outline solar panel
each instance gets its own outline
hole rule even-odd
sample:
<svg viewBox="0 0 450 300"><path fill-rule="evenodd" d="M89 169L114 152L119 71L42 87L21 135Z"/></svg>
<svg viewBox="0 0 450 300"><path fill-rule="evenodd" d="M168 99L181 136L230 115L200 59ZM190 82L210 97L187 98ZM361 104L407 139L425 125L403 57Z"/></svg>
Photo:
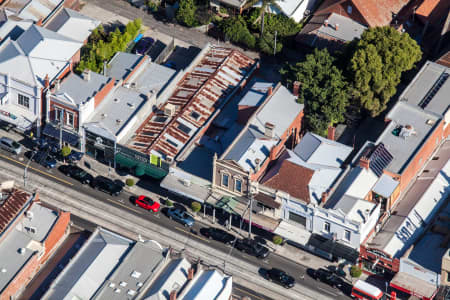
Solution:
<svg viewBox="0 0 450 300"><path fill-rule="evenodd" d="M433 98L435 95L437 93L447 80L449 76L449 74L447 73L442 73L436 82L430 90L422 100L419 104L419 105L423 110Z"/></svg>
<svg viewBox="0 0 450 300"><path fill-rule="evenodd" d="M369 168L370 166L370 168L378 177L382 175L384 170L389 164L392 161L393 157L385 147L383 143L380 143L373 152L370 158Z"/></svg>

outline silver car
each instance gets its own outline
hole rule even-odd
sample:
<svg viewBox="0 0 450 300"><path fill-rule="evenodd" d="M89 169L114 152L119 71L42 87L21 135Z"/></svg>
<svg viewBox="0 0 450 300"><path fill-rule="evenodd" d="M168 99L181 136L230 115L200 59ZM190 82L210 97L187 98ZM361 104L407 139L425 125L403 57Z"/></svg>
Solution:
<svg viewBox="0 0 450 300"><path fill-rule="evenodd" d="M15 141L7 137L1 137L0 140L0 148L13 153L17 155L21 153L22 149L21 145Z"/></svg>

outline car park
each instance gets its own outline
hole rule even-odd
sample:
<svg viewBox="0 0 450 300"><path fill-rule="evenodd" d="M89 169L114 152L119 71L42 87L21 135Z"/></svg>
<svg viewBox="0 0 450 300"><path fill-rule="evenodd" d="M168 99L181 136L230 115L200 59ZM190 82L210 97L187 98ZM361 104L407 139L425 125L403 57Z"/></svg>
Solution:
<svg viewBox="0 0 450 300"><path fill-rule="evenodd" d="M266 271L265 277L267 280L272 281L276 283L281 285L286 288L292 288L295 284L295 279L291 276L286 273L286 272L276 268L272 268L272 269Z"/></svg>
<svg viewBox="0 0 450 300"><path fill-rule="evenodd" d="M17 155L21 153L22 149L21 145L15 141L10 138L6 137L1 137L0 140L0 148L1 148L12 153Z"/></svg>
<svg viewBox="0 0 450 300"><path fill-rule="evenodd" d="M259 258L266 258L269 254L269 249L256 241L251 239L245 238L243 239L238 239L235 244L235 248L243 252L256 257Z"/></svg>
<svg viewBox="0 0 450 300"><path fill-rule="evenodd" d="M91 185L93 188L104 192L109 194L113 196L118 196L122 191L123 187L110 179L103 176L98 176L92 181Z"/></svg>
<svg viewBox="0 0 450 300"><path fill-rule="evenodd" d="M193 217L186 212L178 208L169 208L167 211L167 215L169 219L172 219L182 224L186 227L191 227L193 226L195 221Z"/></svg>
<svg viewBox="0 0 450 300"><path fill-rule="evenodd" d="M71 177L79 181L83 184L88 184L92 182L94 178L93 177L93 176L81 168L75 165L62 165L58 168L62 173L69 177Z"/></svg>
<svg viewBox="0 0 450 300"><path fill-rule="evenodd" d="M333 287L341 287L343 283L343 280L333 272L332 271L321 268L316 270L315 270L313 275L314 279L319 280Z"/></svg>
<svg viewBox="0 0 450 300"><path fill-rule="evenodd" d="M135 198L134 203L135 205L143 208L147 210L155 212L155 213L159 211L160 207L160 205L159 203L154 201L148 197L143 195L138 196L140 197Z"/></svg>
<svg viewBox="0 0 450 300"><path fill-rule="evenodd" d="M207 228L203 228L200 230L201 234L210 239L213 239L229 245L233 244L233 243L236 239L236 237L222 229L211 227Z"/></svg>

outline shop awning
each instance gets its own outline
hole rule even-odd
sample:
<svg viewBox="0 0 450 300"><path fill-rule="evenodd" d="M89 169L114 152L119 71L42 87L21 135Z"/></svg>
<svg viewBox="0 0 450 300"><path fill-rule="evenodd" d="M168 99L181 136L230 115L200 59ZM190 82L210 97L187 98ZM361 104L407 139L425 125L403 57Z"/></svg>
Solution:
<svg viewBox="0 0 450 300"><path fill-rule="evenodd" d="M407 293L414 296L424 299L432 299L435 294L437 293L438 289L438 284L432 284L424 280L422 280L410 274L403 272L398 272L390 282L390 286L396 289Z"/></svg>
<svg viewBox="0 0 450 300"><path fill-rule="evenodd" d="M271 208L276 209L280 208L281 204L275 201L275 198L272 197L263 193L259 193L254 196L254 200L255 200Z"/></svg>
<svg viewBox="0 0 450 300"><path fill-rule="evenodd" d="M131 169L135 168L136 176L140 176L147 175L156 179L162 179L168 174L168 170L163 169L163 168L152 165L148 163L142 163L141 161L135 160L124 155L120 153L117 153L115 159L116 159L116 163L122 167L126 167Z"/></svg>
<svg viewBox="0 0 450 300"><path fill-rule="evenodd" d="M74 146L78 145L79 137L76 133L67 131L68 130L63 129L62 132L62 141ZM54 124L49 124L49 123L45 125L43 132L43 134L54 138L59 140L60 138L60 129L53 125Z"/></svg>
<svg viewBox="0 0 450 300"><path fill-rule="evenodd" d="M25 131L31 129L37 118L33 113L27 110L23 109L16 105L11 104L7 104L0 107L0 120L1 120L14 125L20 130Z"/></svg>
<svg viewBox="0 0 450 300"><path fill-rule="evenodd" d="M238 201L232 197L227 196L223 196L215 205L215 207L218 208L222 209L227 212L232 214L236 214L235 209L238 203Z"/></svg>
<svg viewBox="0 0 450 300"><path fill-rule="evenodd" d="M316 234L312 234L307 244L321 250L331 254L335 257L344 259L354 264L355 264L359 256L359 252L351 247L344 245L336 241L331 240Z"/></svg>
<svg viewBox="0 0 450 300"><path fill-rule="evenodd" d="M300 224L296 225L289 223L285 221L281 221L279 225L273 232L281 236L286 239L301 245L305 246L310 238L311 234L308 230L307 230L301 225Z"/></svg>

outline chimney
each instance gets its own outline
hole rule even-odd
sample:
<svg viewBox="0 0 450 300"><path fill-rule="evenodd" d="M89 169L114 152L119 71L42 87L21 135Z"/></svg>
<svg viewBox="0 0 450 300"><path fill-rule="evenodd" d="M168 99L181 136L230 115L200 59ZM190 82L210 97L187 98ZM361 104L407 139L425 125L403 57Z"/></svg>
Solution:
<svg viewBox="0 0 450 300"><path fill-rule="evenodd" d="M331 126L329 127L328 128L328 133L327 137L329 140L333 140L334 142L335 138L335 134L336 128L332 126Z"/></svg>
<svg viewBox="0 0 450 300"><path fill-rule="evenodd" d="M256 173L260 170L260 166L261 160L258 158L256 158L255 161L255 173Z"/></svg>
<svg viewBox="0 0 450 300"><path fill-rule="evenodd" d="M176 290L172 290L170 294L170 298L168 299L172 300L176 300L177 298L177 292Z"/></svg>
<svg viewBox="0 0 450 300"><path fill-rule="evenodd" d="M59 91L60 89L60 79L56 79L55 82L55 91Z"/></svg>
<svg viewBox="0 0 450 300"><path fill-rule="evenodd" d="M85 69L82 74L82 76L83 80L88 81L90 80L91 72L89 69Z"/></svg>
<svg viewBox="0 0 450 300"><path fill-rule="evenodd" d="M326 202L327 200L328 194L327 192L323 192L321 198L321 202L322 204Z"/></svg>
<svg viewBox="0 0 450 300"><path fill-rule="evenodd" d="M189 268L188 273L188 280L192 280L194 277L194 268L190 267L192 268Z"/></svg>
<svg viewBox="0 0 450 300"><path fill-rule="evenodd" d="M359 161L359 166L362 168L364 168L368 170L369 169L370 159L368 157L362 156Z"/></svg>
<svg viewBox="0 0 450 300"><path fill-rule="evenodd" d="M273 87L271 86L269 86L267 92L267 96L268 96L272 95L273 91Z"/></svg>
<svg viewBox="0 0 450 300"><path fill-rule="evenodd" d="M324 19L324 25L326 28L329 24L329 22L327 18L325 21Z"/></svg>
<svg viewBox="0 0 450 300"><path fill-rule="evenodd" d="M272 139L273 138L275 125L272 124L268 122L266 122L265 125L265 136Z"/></svg>
<svg viewBox="0 0 450 300"><path fill-rule="evenodd" d="M299 93L300 83L299 81L295 81L293 84L293 95L297 97L298 97Z"/></svg>
<svg viewBox="0 0 450 300"><path fill-rule="evenodd" d="M339 24L337 22L335 25L335 29L337 32L339 28Z"/></svg>
<svg viewBox="0 0 450 300"><path fill-rule="evenodd" d="M44 79L44 87L47 88L49 87L50 83L48 74L47 73Z"/></svg>
<svg viewBox="0 0 450 300"><path fill-rule="evenodd" d="M270 154L269 159L270 157L270 161L274 161L277 157L276 145L275 147L274 145L270 151Z"/></svg>

